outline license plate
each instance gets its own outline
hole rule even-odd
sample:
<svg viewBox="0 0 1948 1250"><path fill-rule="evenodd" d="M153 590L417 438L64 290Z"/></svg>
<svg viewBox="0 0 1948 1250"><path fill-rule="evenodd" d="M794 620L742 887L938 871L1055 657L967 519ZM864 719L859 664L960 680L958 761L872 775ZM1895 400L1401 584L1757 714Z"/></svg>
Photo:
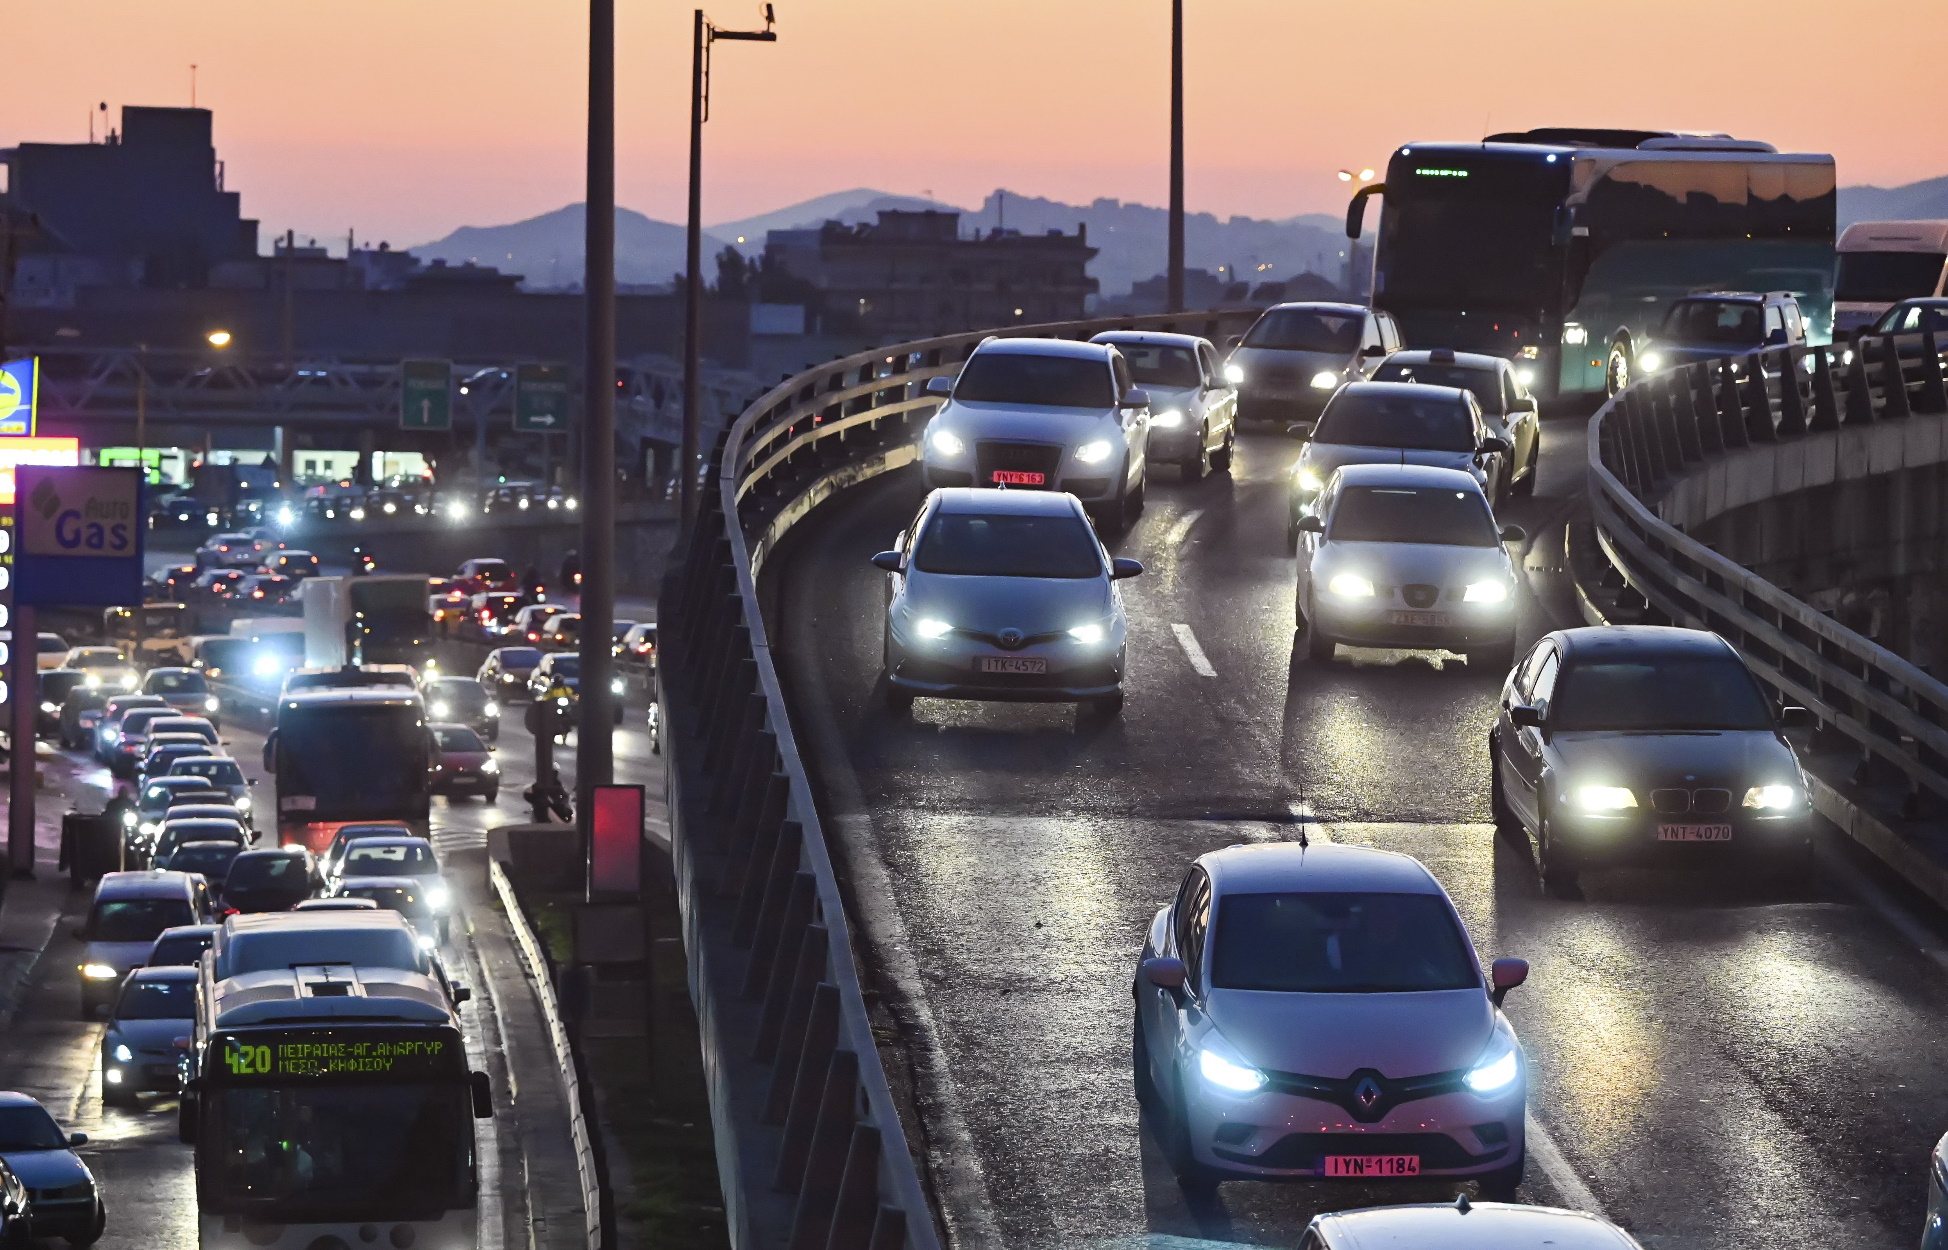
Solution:
<svg viewBox="0 0 1948 1250"><path fill-rule="evenodd" d="M1420 1160L1418 1156L1406 1155L1370 1156L1325 1156L1325 1175L1329 1177L1346 1177L1350 1178L1414 1176L1420 1173Z"/></svg>
<svg viewBox="0 0 1948 1250"><path fill-rule="evenodd" d="M1398 610L1389 612L1390 624L1405 626L1444 627L1451 624L1450 614L1444 612Z"/></svg>
<svg viewBox="0 0 1948 1250"><path fill-rule="evenodd" d="M147 1073L150 1077L159 1079L173 1077L179 1073L176 1065L152 1064L147 1066Z"/></svg>
<svg viewBox="0 0 1948 1250"><path fill-rule="evenodd" d="M287 811L315 811L317 804L316 796L301 795L283 796L280 800L280 810Z"/></svg>
<svg viewBox="0 0 1948 1250"><path fill-rule="evenodd" d="M1732 840L1732 827L1728 824L1659 824L1657 834L1659 841L1674 842L1728 842Z"/></svg>
<svg viewBox="0 0 1948 1250"><path fill-rule="evenodd" d="M1045 658L1026 657L978 657L977 662L978 672L998 674L1023 674L1044 675L1047 670L1047 662Z"/></svg>
<svg viewBox="0 0 1948 1250"><path fill-rule="evenodd" d="M1046 483L1045 473L1028 471L992 470L991 481L996 484L1041 486Z"/></svg>

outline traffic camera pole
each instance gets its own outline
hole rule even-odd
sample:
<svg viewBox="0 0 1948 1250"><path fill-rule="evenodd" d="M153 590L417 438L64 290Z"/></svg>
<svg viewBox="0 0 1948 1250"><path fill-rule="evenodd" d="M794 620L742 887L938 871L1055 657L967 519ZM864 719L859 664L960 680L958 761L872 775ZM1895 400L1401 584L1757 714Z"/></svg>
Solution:
<svg viewBox="0 0 1948 1250"><path fill-rule="evenodd" d="M1171 88L1167 284L1167 312L1177 313L1185 310L1185 240L1183 86L1183 0L1172 0Z"/></svg>
<svg viewBox="0 0 1948 1250"><path fill-rule="evenodd" d="M9 862L15 878L32 877L35 860L36 715L38 706L36 613L33 608L16 605L12 611L11 678L10 682L11 734L8 835Z"/></svg>
<svg viewBox="0 0 1948 1250"><path fill-rule="evenodd" d="M611 692L615 559L615 204L614 133L615 39L614 0L590 0L585 273L586 318L585 407L581 446L582 496L579 721L576 751L576 816L586 813L592 788L613 781L613 697Z"/></svg>

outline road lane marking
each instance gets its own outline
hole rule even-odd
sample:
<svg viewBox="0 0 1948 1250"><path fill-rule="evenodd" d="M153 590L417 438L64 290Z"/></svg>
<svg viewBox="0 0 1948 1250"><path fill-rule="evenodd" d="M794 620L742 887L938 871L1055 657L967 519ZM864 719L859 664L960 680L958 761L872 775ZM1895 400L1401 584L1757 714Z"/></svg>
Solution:
<svg viewBox="0 0 1948 1250"><path fill-rule="evenodd" d="M1190 627L1182 623L1174 623L1171 628L1193 669L1202 677L1215 678L1217 674Z"/></svg>
<svg viewBox="0 0 1948 1250"><path fill-rule="evenodd" d="M1552 1135L1533 1113L1528 1112L1525 1132L1528 1153L1555 1188L1563 1205L1608 1220L1607 1213L1593 1193L1569 1163Z"/></svg>
<svg viewBox="0 0 1948 1250"><path fill-rule="evenodd" d="M1180 545L1187 537L1190 531L1203 514L1203 510L1193 510L1178 520L1165 535L1165 545L1172 547Z"/></svg>

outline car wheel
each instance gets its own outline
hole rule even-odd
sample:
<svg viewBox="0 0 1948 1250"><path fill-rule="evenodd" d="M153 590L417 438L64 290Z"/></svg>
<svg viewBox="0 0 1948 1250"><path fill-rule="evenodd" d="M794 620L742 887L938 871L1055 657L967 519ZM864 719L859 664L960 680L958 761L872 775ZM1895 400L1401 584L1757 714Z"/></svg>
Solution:
<svg viewBox="0 0 1948 1250"><path fill-rule="evenodd" d="M1499 835L1506 837L1526 839L1525 831L1519 819L1507 802L1497 741L1491 733L1488 740L1491 768L1490 789L1491 818Z"/></svg>
<svg viewBox="0 0 1948 1250"><path fill-rule="evenodd" d="M1196 448L1191 458L1181 465L1182 478L1186 482L1196 482L1204 477L1208 469L1211 457L1208 447L1208 427L1199 429Z"/></svg>
<svg viewBox="0 0 1948 1250"><path fill-rule="evenodd" d="M102 1101L104 1106L123 1108L136 1106L139 1100L136 1092L121 1087L108 1085L104 1082L102 1089Z"/></svg>
<svg viewBox="0 0 1948 1250"><path fill-rule="evenodd" d="M84 1232L66 1234L64 1239L69 1246L80 1247L92 1245L99 1240L105 1231L105 1207L98 1201L94 1220L92 1226Z"/></svg>
<svg viewBox="0 0 1948 1250"><path fill-rule="evenodd" d="M1336 642L1324 635L1314 623L1308 627L1306 639L1307 658L1314 663L1332 663L1336 657Z"/></svg>
<svg viewBox="0 0 1948 1250"><path fill-rule="evenodd" d="M1147 467L1144 476L1140 478L1136 485L1125 497L1123 509L1126 522L1132 521L1143 512L1145 504L1145 494L1147 483Z"/></svg>
<svg viewBox="0 0 1948 1250"><path fill-rule="evenodd" d="M1297 556L1300 543L1298 523L1298 517L1288 515L1286 534L1287 555Z"/></svg>
<svg viewBox="0 0 1948 1250"><path fill-rule="evenodd" d="M484 792L483 797L484 802L490 806L497 803L498 795L498 786Z"/></svg>
<svg viewBox="0 0 1948 1250"><path fill-rule="evenodd" d="M1150 1068L1150 1058L1140 1010L1134 1010L1133 1014L1132 1035L1132 1071L1134 1096L1140 1107L1149 1108L1158 1105L1157 1092Z"/></svg>
<svg viewBox="0 0 1948 1250"><path fill-rule="evenodd" d="M1115 693L1097 698L1091 701L1091 705L1098 714L1106 718L1113 718L1121 714L1124 704L1124 694L1119 688Z"/></svg>
<svg viewBox="0 0 1948 1250"><path fill-rule="evenodd" d="M1631 380L1631 363L1628 345L1622 340L1617 340L1611 347L1605 373L1605 388L1607 396L1613 397L1628 387Z"/></svg>
<svg viewBox="0 0 1948 1250"><path fill-rule="evenodd" d="M1578 886L1578 869L1569 851L1553 839L1546 817L1542 822L1539 840L1539 869L1544 892L1551 898L1570 900L1580 897Z"/></svg>
<svg viewBox="0 0 1948 1250"><path fill-rule="evenodd" d="M1510 494L1521 497L1532 497L1536 488L1539 454L1539 430L1537 436L1532 442L1526 472L1512 483Z"/></svg>
<svg viewBox="0 0 1948 1250"><path fill-rule="evenodd" d="M1483 1201L1510 1203L1516 1200L1517 1191L1524 1177L1526 1158L1524 1154L1511 1164L1481 1177L1478 1182L1478 1192Z"/></svg>
<svg viewBox="0 0 1948 1250"><path fill-rule="evenodd" d="M1210 466L1213 471L1229 473L1232 464L1236 433L1235 424L1227 432L1224 444L1210 455Z"/></svg>
<svg viewBox="0 0 1948 1250"><path fill-rule="evenodd" d="M1192 1149L1187 1117L1182 1100L1179 1095L1171 1101L1167 1114L1161 1118L1163 1155L1187 1197L1206 1198L1214 1195L1221 1178L1211 1169L1197 1162Z"/></svg>
<svg viewBox="0 0 1948 1250"><path fill-rule="evenodd" d="M887 709L897 716L904 715L911 711L915 697L912 693L905 691L894 685L888 680L884 696Z"/></svg>

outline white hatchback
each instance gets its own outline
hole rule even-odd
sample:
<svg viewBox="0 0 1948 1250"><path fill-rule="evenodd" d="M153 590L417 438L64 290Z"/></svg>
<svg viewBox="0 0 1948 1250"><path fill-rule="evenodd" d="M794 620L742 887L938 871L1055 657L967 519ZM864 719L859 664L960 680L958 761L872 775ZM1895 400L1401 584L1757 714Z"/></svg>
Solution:
<svg viewBox="0 0 1948 1250"><path fill-rule="evenodd" d="M1149 396L1151 405L1147 458L1154 463L1176 464L1187 482L1197 480L1211 470L1224 472L1230 469L1236 439L1237 389L1225 379L1212 342L1194 335L1154 331L1114 330L1096 334L1090 342L1114 345L1127 361L1133 378Z"/></svg>
<svg viewBox="0 0 1948 1250"><path fill-rule="evenodd" d="M1296 842L1235 846L1201 856L1149 928L1134 979L1133 1065L1137 1097L1150 1113L1170 1164L1185 1187L1207 1189L1224 1179L1383 1181L1433 1177L1479 1181L1483 1197L1506 1201L1522 1179L1525 1157L1526 1060L1500 1001L1528 975L1525 961L1497 960L1485 975L1458 914L1431 872L1411 857L1364 847Z"/></svg>

